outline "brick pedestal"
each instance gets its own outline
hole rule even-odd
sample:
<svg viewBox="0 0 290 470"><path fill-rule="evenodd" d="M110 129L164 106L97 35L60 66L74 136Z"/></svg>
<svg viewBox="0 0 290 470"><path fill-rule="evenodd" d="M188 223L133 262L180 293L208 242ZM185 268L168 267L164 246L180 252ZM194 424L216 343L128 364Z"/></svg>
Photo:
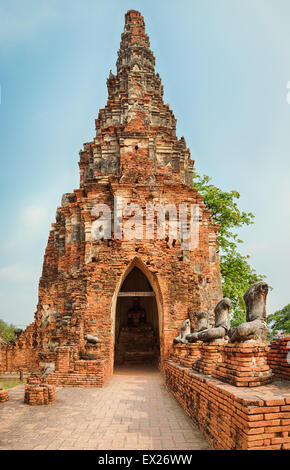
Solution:
<svg viewBox="0 0 290 470"><path fill-rule="evenodd" d="M192 369L206 375L212 375L216 368L218 364L222 361L223 357L222 355L225 344L224 342L217 342L215 343L203 343L199 346L200 354L200 358L195 361L192 365Z"/></svg>
<svg viewBox="0 0 290 470"><path fill-rule="evenodd" d="M265 385L272 381L272 371L267 363L268 345L261 343L235 343L225 345L223 349L222 362L218 364L212 375L223 381L236 386L249 387Z"/></svg>
<svg viewBox="0 0 290 470"><path fill-rule="evenodd" d="M278 377L283 378L290 380L290 335L288 335L280 338L276 338L270 343L270 347L268 357L268 363L271 368L274 375Z"/></svg>
<svg viewBox="0 0 290 470"><path fill-rule="evenodd" d="M181 361L186 357L188 353L187 344L179 343L177 344L173 344L173 349L172 360L173 360L179 363L183 363Z"/></svg>
<svg viewBox="0 0 290 470"><path fill-rule="evenodd" d="M3 403L9 400L9 397L8 390L3 390L1 386L0 388L0 403Z"/></svg>
<svg viewBox="0 0 290 470"><path fill-rule="evenodd" d="M203 342L198 342L194 343L190 343L186 344L186 349L187 353L185 356L181 357L179 362L184 366L191 368L201 356L200 347L202 343Z"/></svg>
<svg viewBox="0 0 290 470"><path fill-rule="evenodd" d="M27 384L25 385L24 398L24 403L31 405L47 405L53 403L55 400L55 387L41 382L40 377L36 374L32 374L27 380Z"/></svg>

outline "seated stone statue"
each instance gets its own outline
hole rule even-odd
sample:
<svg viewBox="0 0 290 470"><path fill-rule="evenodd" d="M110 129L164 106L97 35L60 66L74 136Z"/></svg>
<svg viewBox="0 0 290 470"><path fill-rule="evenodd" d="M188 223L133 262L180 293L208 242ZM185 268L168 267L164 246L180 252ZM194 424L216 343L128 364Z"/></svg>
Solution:
<svg viewBox="0 0 290 470"><path fill-rule="evenodd" d="M197 318L196 329L196 331L186 336L186 340L191 343L198 341L198 333L199 333L207 329L208 329L208 313L204 311L200 311Z"/></svg>
<svg viewBox="0 0 290 470"><path fill-rule="evenodd" d="M190 335L190 320L188 319L184 321L181 327L180 333L175 339L174 337L173 343L187 343L186 337L189 333Z"/></svg>
<svg viewBox="0 0 290 470"><path fill-rule="evenodd" d="M133 307L128 311L127 316L128 320L128 324L133 326L137 326L141 323L146 323L146 313L145 309L140 306L140 302L139 298L135 298L134 301Z"/></svg>
<svg viewBox="0 0 290 470"><path fill-rule="evenodd" d="M266 342L268 330L266 324L266 299L268 292L268 285L265 281L260 281L251 286L244 295L245 305L246 303L246 322L235 328L231 328L229 332L230 340L232 342L242 342L249 341Z"/></svg>
<svg viewBox="0 0 290 470"><path fill-rule="evenodd" d="M124 317L116 338L115 347L115 365L128 364L152 364L157 363L159 354L158 346L159 338L158 329L151 324L150 317L146 319L146 311L141 305L140 300L138 297L133 300L133 306L129 309Z"/></svg>
<svg viewBox="0 0 290 470"><path fill-rule="evenodd" d="M229 314L229 310L231 305L231 301L227 298L223 298L216 306L214 310L215 316L215 327L207 329L198 333L198 340L201 340L205 342L212 342L216 340L222 340L227 339L227 334L229 330L230 325Z"/></svg>

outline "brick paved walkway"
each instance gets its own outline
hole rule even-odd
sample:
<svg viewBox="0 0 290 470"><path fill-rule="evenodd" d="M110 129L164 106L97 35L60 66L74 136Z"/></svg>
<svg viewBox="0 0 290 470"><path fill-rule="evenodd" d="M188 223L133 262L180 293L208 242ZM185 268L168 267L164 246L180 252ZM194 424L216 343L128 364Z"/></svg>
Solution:
<svg viewBox="0 0 290 470"><path fill-rule="evenodd" d="M119 369L103 389L58 388L56 395L56 401L53 405L32 407L23 403L23 385L10 390L10 401L0 405L0 449L33 449L105 449L109 450L130 449L158 450L163 449L210 449L209 445L198 429L190 420L180 406L166 389L159 371L152 370Z"/></svg>

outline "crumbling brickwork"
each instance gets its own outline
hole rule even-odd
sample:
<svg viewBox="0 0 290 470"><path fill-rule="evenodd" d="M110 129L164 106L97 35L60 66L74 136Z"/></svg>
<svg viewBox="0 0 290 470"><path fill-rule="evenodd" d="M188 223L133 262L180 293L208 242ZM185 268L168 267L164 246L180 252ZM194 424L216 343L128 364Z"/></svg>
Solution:
<svg viewBox="0 0 290 470"><path fill-rule="evenodd" d="M290 380L290 335L286 335L282 337L273 338L275 339L270 342L270 348L268 358L268 363L272 370L274 375L286 379Z"/></svg>
<svg viewBox="0 0 290 470"><path fill-rule="evenodd" d="M69 346L64 346L62 347L57 347L56 351L55 370L48 375L46 382L49 384L53 384L62 386L79 387L102 387L109 377L110 368L108 364L108 360L78 360L74 353L73 348Z"/></svg>
<svg viewBox="0 0 290 470"><path fill-rule="evenodd" d="M24 392L24 403L34 406L35 405L47 405L52 404L55 400L55 388L53 385L49 385L41 381L37 375L32 374L27 381Z"/></svg>
<svg viewBox="0 0 290 470"><path fill-rule="evenodd" d="M29 371L29 372L37 370L39 362L37 354L38 346L36 324L34 323L27 327L25 331L16 339L4 345L2 343L0 365L0 371Z"/></svg>

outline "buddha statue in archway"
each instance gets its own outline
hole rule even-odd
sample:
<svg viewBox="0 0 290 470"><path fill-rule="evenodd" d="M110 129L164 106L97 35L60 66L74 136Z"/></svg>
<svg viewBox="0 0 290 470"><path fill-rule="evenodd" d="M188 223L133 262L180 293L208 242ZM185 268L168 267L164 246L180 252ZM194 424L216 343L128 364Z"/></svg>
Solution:
<svg viewBox="0 0 290 470"><path fill-rule="evenodd" d="M137 327L138 326L146 323L146 312L144 308L140 306L140 298L136 297L133 302L133 307L129 309L127 315L128 321L128 325Z"/></svg>

